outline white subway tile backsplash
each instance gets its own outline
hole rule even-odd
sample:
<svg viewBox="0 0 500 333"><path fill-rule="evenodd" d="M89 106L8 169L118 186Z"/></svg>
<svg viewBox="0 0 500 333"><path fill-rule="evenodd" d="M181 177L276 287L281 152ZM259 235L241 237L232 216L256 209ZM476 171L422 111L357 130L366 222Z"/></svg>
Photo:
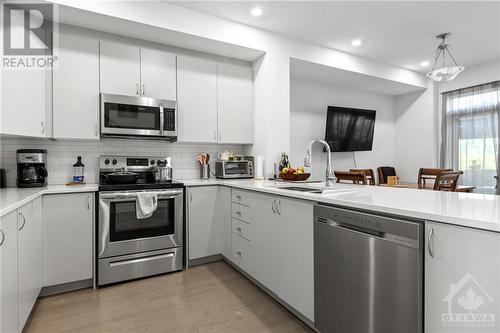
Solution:
<svg viewBox="0 0 500 333"><path fill-rule="evenodd" d="M195 159L196 155L203 153L208 153L212 156L210 162L213 171L215 161L217 157L217 153L226 150L236 153L243 153L243 145L228 145L181 143L172 143L150 140L113 140L91 141L60 140L56 141L20 138L1 138L0 143L0 168L6 168L7 186L15 186L17 174L16 167L16 150L31 148L47 149L47 168L49 175L48 184L63 184L72 180L73 172L72 166L76 161L77 156L81 156L85 167L86 182L93 183L98 182L99 155L123 155L172 157L174 178L182 180L186 179L199 178L200 174L199 167Z"/></svg>

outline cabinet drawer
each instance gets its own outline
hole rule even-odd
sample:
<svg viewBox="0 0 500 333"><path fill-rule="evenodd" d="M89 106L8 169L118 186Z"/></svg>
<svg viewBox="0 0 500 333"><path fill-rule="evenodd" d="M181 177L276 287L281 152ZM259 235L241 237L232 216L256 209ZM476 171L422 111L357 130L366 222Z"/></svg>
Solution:
<svg viewBox="0 0 500 333"><path fill-rule="evenodd" d="M250 241L233 233L232 236L232 258L233 263L239 266L244 270L247 265L249 255Z"/></svg>
<svg viewBox="0 0 500 333"><path fill-rule="evenodd" d="M251 226L248 224L244 222L234 218L232 218L232 232L248 240L252 240L251 230Z"/></svg>
<svg viewBox="0 0 500 333"><path fill-rule="evenodd" d="M232 192L232 202L248 206L250 206L251 200L251 196L249 193L249 192L238 190L233 189Z"/></svg>
<svg viewBox="0 0 500 333"><path fill-rule="evenodd" d="M235 203L232 203L232 217L243 221L249 223L251 223L251 208L244 205Z"/></svg>

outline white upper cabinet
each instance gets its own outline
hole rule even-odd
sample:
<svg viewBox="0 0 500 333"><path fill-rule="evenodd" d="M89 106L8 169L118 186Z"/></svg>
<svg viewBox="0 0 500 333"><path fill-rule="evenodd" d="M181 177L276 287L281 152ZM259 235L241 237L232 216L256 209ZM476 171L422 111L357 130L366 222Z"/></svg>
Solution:
<svg viewBox="0 0 500 333"><path fill-rule="evenodd" d="M425 333L444 333L461 332L465 333L486 332L498 332L498 326L487 326L499 324L492 321L500 317L500 307L498 303L500 299L500 262L495 260L500 252L500 234L496 233L438 223L426 222L425 227L425 306Z"/></svg>
<svg viewBox="0 0 500 333"><path fill-rule="evenodd" d="M217 63L218 75L218 142L223 143L248 144L253 142L252 90L252 68L224 63Z"/></svg>
<svg viewBox="0 0 500 333"><path fill-rule="evenodd" d="M140 95L140 48L138 47L107 42L100 42L100 75L101 93L127 95L131 96L136 95Z"/></svg>
<svg viewBox="0 0 500 333"><path fill-rule="evenodd" d="M141 50L141 94L147 97L158 98L170 100L176 100L176 55L169 53L151 49L143 48Z"/></svg>
<svg viewBox="0 0 500 333"><path fill-rule="evenodd" d="M208 142L213 143L217 142L217 67L216 62L207 60L194 58L183 56L177 56L177 96L179 121L178 122L178 141L187 142Z"/></svg>
<svg viewBox="0 0 500 333"><path fill-rule="evenodd" d="M80 139L99 139L99 44L97 40L61 33L59 37L59 67L53 73L53 136L57 138Z"/></svg>
<svg viewBox="0 0 500 333"><path fill-rule="evenodd" d="M7 134L37 137L43 137L47 136L46 106L46 75L51 73L44 70L1 70L1 113L0 125L2 134Z"/></svg>

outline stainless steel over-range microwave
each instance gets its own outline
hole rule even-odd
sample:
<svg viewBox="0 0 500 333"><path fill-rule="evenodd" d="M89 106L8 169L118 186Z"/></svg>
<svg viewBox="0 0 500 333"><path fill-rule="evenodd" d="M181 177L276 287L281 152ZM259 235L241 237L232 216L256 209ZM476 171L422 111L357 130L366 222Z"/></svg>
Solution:
<svg viewBox="0 0 500 333"><path fill-rule="evenodd" d="M101 137L138 137L176 141L177 137L177 110L175 101L135 96L129 96L110 94L100 94L101 106Z"/></svg>

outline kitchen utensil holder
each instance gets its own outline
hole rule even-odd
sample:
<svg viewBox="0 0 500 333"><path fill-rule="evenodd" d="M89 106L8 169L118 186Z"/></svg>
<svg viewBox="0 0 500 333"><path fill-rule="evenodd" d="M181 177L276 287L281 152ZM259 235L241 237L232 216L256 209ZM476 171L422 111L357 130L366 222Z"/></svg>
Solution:
<svg viewBox="0 0 500 333"><path fill-rule="evenodd" d="M200 175L201 179L209 179L210 177L210 173L209 171L210 169L208 164L204 164L206 165L201 165L200 171Z"/></svg>

